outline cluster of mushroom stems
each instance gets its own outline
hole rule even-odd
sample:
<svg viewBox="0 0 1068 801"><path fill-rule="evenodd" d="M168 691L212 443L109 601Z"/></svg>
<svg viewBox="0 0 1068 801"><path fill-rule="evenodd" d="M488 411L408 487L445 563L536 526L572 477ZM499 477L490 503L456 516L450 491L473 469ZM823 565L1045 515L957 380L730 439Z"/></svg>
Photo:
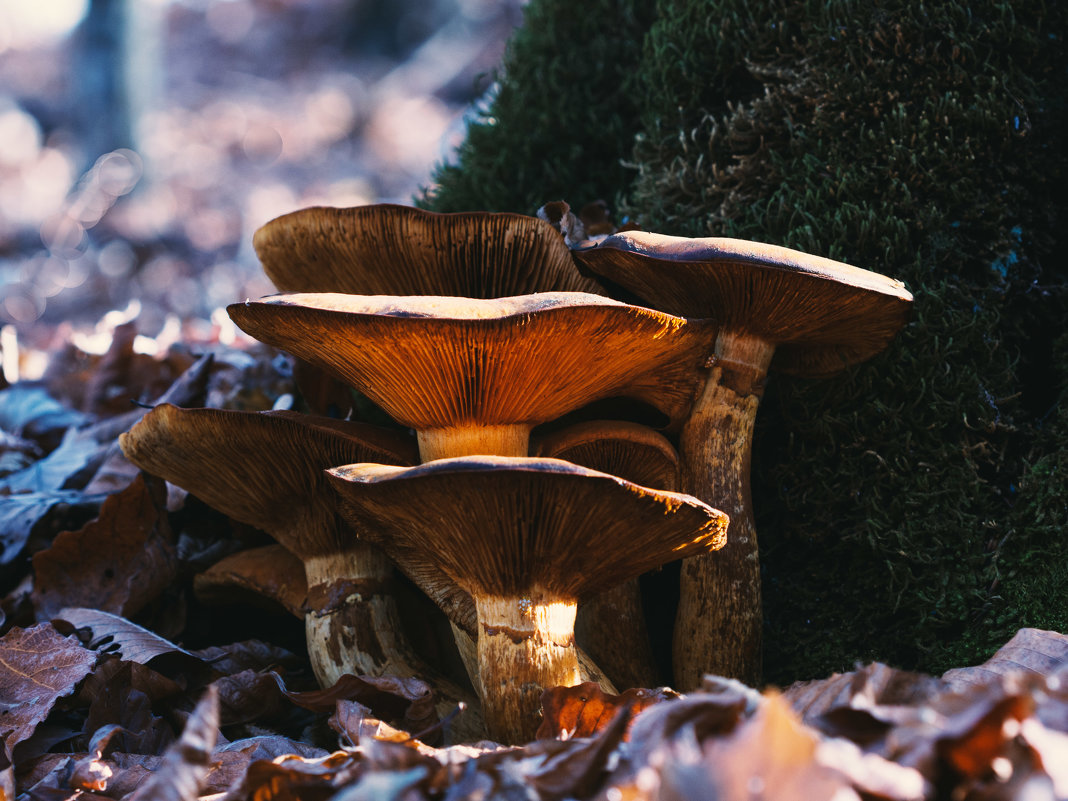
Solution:
<svg viewBox="0 0 1068 801"><path fill-rule="evenodd" d="M839 263L757 243L626 232L569 247L557 229L538 217L488 213L436 214L402 206L377 205L350 209L310 208L278 218L258 231L253 241L266 273L282 294L229 306L230 317L248 334L295 356L302 379L353 389L381 407L397 425L391 429L327 417L320 408L304 414L157 407L120 440L127 456L144 469L183 487L213 507L276 538L278 558L302 562L307 642L316 677L326 687L345 674L419 676L435 686L442 715L462 700L470 710L454 725L453 738L524 742L535 736L542 690L593 679L607 689L652 685L660 677L646 630L638 576L672 560L684 560L671 666L677 689L692 690L709 671L757 683L760 669L760 574L748 479L753 422L768 369L824 376L876 354L905 322L910 297L899 282ZM431 669L404 640L404 626L392 597L394 565L446 613L471 681L468 689ZM623 397L656 411L662 431L629 419L590 420L590 408ZM591 275L603 276L644 305L616 301Z"/></svg>

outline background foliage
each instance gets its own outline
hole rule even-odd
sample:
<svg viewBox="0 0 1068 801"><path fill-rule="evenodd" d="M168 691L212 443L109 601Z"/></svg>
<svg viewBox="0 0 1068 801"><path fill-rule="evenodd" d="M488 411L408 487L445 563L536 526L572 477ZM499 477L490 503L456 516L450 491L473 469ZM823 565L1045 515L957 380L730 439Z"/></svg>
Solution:
<svg viewBox="0 0 1068 801"><path fill-rule="evenodd" d="M471 208L530 211L561 195L577 206L601 196L651 230L690 236L730 236L766 241L845 261L902 279L916 296L913 319L886 354L837 378L816 382L778 377L771 382L758 419L754 484L764 569L767 679L778 682L815 677L870 659L933 672L982 660L1021 625L1066 630L1062 600L1068 592L1068 431L1065 321L1068 317L1068 272L1061 248L1065 223L1066 9L1041 2L743 2L739 0L663 0L648 12L641 3L601 1L582 19L558 0L531 0L524 26L506 56L498 91L468 135L455 163L439 168L439 185L423 201L436 210Z"/></svg>

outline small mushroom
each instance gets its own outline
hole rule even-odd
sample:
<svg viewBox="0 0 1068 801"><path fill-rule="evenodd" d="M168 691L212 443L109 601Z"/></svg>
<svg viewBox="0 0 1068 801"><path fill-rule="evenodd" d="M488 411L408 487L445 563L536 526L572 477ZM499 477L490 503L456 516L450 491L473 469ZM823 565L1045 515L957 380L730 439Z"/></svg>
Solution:
<svg viewBox="0 0 1068 801"><path fill-rule="evenodd" d="M229 314L242 329L258 339L281 348L328 371L371 398L397 421L416 430L422 461L468 454L527 456L531 429L592 401L617 395L634 396L679 419L692 403L700 379L697 369L715 334L710 326L585 293L544 293L491 300L445 297L372 297L322 293L296 293L228 306Z"/></svg>
<svg viewBox="0 0 1068 801"><path fill-rule="evenodd" d="M720 331L708 358L711 369L704 388L680 434L683 489L731 514L731 540L715 558L698 557L684 563L674 641L675 686L684 691L698 686L703 673L712 672L757 684L760 675L762 621L758 554L749 483L753 423L769 368L800 376L826 376L880 353L906 322L912 297L901 282L852 266L781 247L740 240L717 238L692 239L634 231L611 235L598 246L574 253L581 267L614 282L656 308L674 314L710 319Z"/></svg>
<svg viewBox="0 0 1068 801"><path fill-rule="evenodd" d="M538 438L533 448L533 455L561 459L589 468L621 477L642 486L673 491L678 487L678 454L666 437L648 427L628 421L596 420L566 427ZM661 683L649 639L638 579L634 578L590 598L578 606L576 624L576 639L619 688L653 688Z"/></svg>
<svg viewBox="0 0 1068 801"><path fill-rule="evenodd" d="M256 231L252 242L268 277L283 292L333 292L367 295L434 295L493 298L547 291L601 292L597 282L580 274L559 234L544 220L520 214L480 212L437 213L389 203L348 208L310 207L275 218Z"/></svg>
<svg viewBox="0 0 1068 801"><path fill-rule="evenodd" d="M240 602L248 598L263 599L280 605L293 616L304 620L307 584L303 562L278 543L242 550L225 557L194 577L194 593L200 602L212 605Z"/></svg>
<svg viewBox="0 0 1068 801"><path fill-rule="evenodd" d="M224 514L265 531L302 561L308 588L305 619L309 657L320 685L330 687L344 674L418 676L432 683L442 696L445 714L460 700L467 700L464 691L434 673L406 644L391 591L392 567L380 549L358 537L338 516L336 494L330 490L323 471L331 466L368 458L396 464L414 464L416 457L414 442L398 433L368 425L288 412L244 412L215 409L185 409L165 404L156 407L119 440L126 457L143 469L181 487Z"/></svg>
<svg viewBox="0 0 1068 801"><path fill-rule="evenodd" d="M478 618L478 660L484 713L491 736L504 742L525 742L535 735L541 691L554 686L573 686L581 681L574 645L573 628L577 601L668 561L721 547L725 538L727 516L689 496L645 488L625 480L555 459L474 456L437 460L411 469L369 464L348 465L327 471L342 499L341 514L367 532L402 563L404 551L432 553L443 571L474 599Z"/></svg>

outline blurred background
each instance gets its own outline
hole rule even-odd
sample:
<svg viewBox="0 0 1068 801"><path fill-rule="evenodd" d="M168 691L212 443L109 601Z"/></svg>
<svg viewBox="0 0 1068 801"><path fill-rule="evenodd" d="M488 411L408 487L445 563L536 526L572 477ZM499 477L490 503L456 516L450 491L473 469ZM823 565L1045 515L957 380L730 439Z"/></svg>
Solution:
<svg viewBox="0 0 1068 801"><path fill-rule="evenodd" d="M34 378L50 348L74 335L86 351L108 347L108 328L136 317L141 350L151 351L178 340L216 339L226 327L223 305L275 291L262 275L250 242L256 228L281 213L316 204L344 206L386 201L409 204L463 137L465 112L488 95L508 37L523 18L521 0L0 0L0 351L20 351L18 363L6 359L7 378Z"/></svg>

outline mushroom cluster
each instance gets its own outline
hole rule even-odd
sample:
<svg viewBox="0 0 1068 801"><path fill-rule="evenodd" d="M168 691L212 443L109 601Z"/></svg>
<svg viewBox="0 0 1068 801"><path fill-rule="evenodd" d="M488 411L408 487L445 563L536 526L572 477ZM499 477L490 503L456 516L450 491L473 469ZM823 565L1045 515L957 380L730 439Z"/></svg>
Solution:
<svg viewBox="0 0 1068 801"><path fill-rule="evenodd" d="M325 383L342 417L355 396L375 402L395 426L387 430L311 414L237 413L159 407L122 438L123 449L136 464L191 491L221 511L265 530L304 567L309 654L320 682L330 684L344 673L420 675L431 680L445 706L464 699L475 711L453 736L474 739L481 730L506 743L533 738L543 689L595 679L607 688L658 685L660 668L650 648L637 576L673 560L685 560L673 661L677 683L691 688L705 671L755 680L759 666L759 580L747 478L752 418L767 367L822 374L874 354L903 322L908 293L884 277L789 251L721 240L676 240L630 232L604 238L594 247L572 251L552 224L536 217L488 213L436 214L402 206L378 205L350 209L308 208L268 222L253 238L265 271L283 294L231 305L228 314L247 334L292 354L312 412ZM394 565L446 613L477 699L428 668L407 645L389 587ZM630 419L593 419L621 398L657 415L662 432ZM648 306L616 300L590 274L603 275ZM270 480L249 479L250 460L265 461L272 463ZM207 427L200 441L187 433L193 423Z"/></svg>

